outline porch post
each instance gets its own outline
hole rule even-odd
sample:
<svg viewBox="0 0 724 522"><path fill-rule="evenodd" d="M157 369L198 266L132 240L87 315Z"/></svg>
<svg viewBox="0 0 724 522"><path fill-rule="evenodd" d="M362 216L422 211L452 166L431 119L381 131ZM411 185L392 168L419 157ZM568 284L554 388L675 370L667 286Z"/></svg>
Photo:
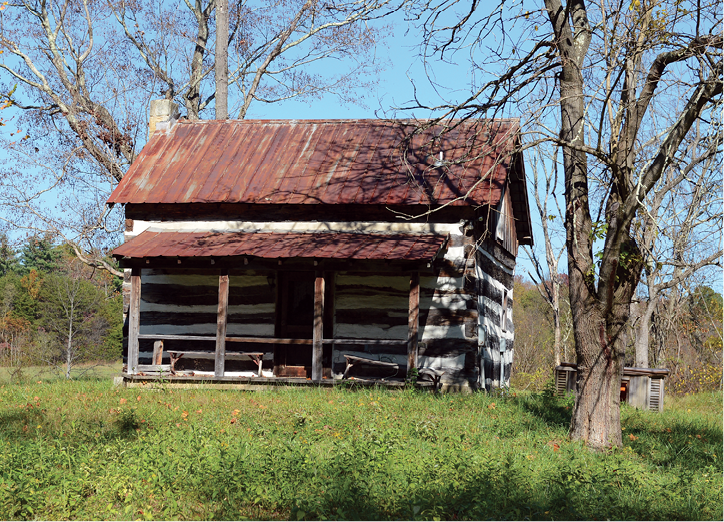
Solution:
<svg viewBox="0 0 724 522"><path fill-rule="evenodd" d="M324 302L325 287L324 274L322 271L317 271L315 275L314 310L313 335L312 372L312 380L317 381L321 380L323 375L323 367L322 363L323 355L323 346Z"/></svg>
<svg viewBox="0 0 724 522"><path fill-rule="evenodd" d="M229 286L229 278L227 270L223 270L219 277L219 292L218 303L217 324L216 339L214 376L218 378L223 377L225 368L225 342L227 326L227 314Z"/></svg>
<svg viewBox="0 0 724 522"><path fill-rule="evenodd" d="M140 317L141 278L141 268L132 268L131 279L131 288L128 319L129 319L128 353L127 360L127 372L130 374L136 374L139 361L139 341Z"/></svg>
<svg viewBox="0 0 724 522"><path fill-rule="evenodd" d="M418 337L419 323L419 303L420 299L419 276L419 272L412 272L410 280L409 303L408 328L408 342L407 375L410 376L411 370L417 366Z"/></svg>

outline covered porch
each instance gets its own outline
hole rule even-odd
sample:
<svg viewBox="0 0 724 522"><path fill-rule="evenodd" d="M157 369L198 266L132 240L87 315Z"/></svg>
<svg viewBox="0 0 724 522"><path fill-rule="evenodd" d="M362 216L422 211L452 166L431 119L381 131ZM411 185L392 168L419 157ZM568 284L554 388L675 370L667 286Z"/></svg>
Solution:
<svg viewBox="0 0 724 522"><path fill-rule="evenodd" d="M156 232L147 230L115 250L114 255L130 273L127 364L124 378L130 382L161 379L179 382L209 381L219 384L330 383L346 377L401 385L412 368L416 368L420 335L420 276L434 276L434 263L446 246L447 237L439 235L399 235L330 233Z"/></svg>

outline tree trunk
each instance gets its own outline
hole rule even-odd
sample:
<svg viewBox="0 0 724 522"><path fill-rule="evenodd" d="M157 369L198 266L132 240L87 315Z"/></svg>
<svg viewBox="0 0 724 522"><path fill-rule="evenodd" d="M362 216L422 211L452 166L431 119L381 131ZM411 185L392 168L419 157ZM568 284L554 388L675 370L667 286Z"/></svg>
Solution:
<svg viewBox="0 0 724 522"><path fill-rule="evenodd" d="M66 379L70 380L71 376L70 374L72 366L72 342L73 322L71 317L69 327L66 351Z"/></svg>
<svg viewBox="0 0 724 522"><path fill-rule="evenodd" d="M606 322L597 306L593 306L587 311L575 314L574 326L578 371L578 391L571 421L570 435L573 440L584 440L593 449L601 449L621 445L620 416L620 381L622 373L622 359L619 352L606 339Z"/></svg>
<svg viewBox="0 0 724 522"><path fill-rule="evenodd" d="M639 281L642 267L640 262L633 261L623 266L614 260L609 273L599 273L599 285L595 293L590 292L592 285L578 284L579 291L574 293L573 286L577 282L571 277L571 306L573 314L578 370L578 392L572 417L570 435L573 440L585 440L590 447L598 450L621 445L620 410L620 388L625 350L628 343L628 325L630 317L630 304ZM621 243L620 251L633 252L636 259L636 244L629 238Z"/></svg>
<svg viewBox="0 0 724 522"><path fill-rule="evenodd" d="M216 0L216 38L215 61L215 77L216 89L215 100L216 120L226 120L228 117L228 34L229 27L228 6L228 0Z"/></svg>
<svg viewBox="0 0 724 522"><path fill-rule="evenodd" d="M624 245L634 249L636 245L628 245L624 228L626 224L620 218L622 207L613 188L606 206L606 223L608 227L603 259L597 277L593 253L594 229L590 210L587 154L583 151L585 111L583 91L584 81L581 68L589 47L592 32L583 1L572 1L564 8L559 0L545 0L562 63L559 81L563 162L565 178L566 217L565 221L569 274L569 292L578 367L576 402L571 420L570 435L573 440L583 440L591 448L600 449L621 445L620 418L620 384L626 339L625 330L630 310L629 304L637 281L630 281L631 272L619 266L619 254ZM569 25L568 16L575 24Z"/></svg>
<svg viewBox="0 0 724 522"><path fill-rule="evenodd" d="M559 294L560 290L559 284L556 282L552 282L554 299L553 308L554 332L554 352L555 366L559 366L561 363L561 335Z"/></svg>
<svg viewBox="0 0 724 522"><path fill-rule="evenodd" d="M635 361L634 366L642 368L649 368L649 353L650 335L651 321L656 305L656 299L651 299L645 303L645 307L642 314L640 308L644 306L642 302L638 304L639 310L639 316L635 331L635 338L634 342L635 348Z"/></svg>

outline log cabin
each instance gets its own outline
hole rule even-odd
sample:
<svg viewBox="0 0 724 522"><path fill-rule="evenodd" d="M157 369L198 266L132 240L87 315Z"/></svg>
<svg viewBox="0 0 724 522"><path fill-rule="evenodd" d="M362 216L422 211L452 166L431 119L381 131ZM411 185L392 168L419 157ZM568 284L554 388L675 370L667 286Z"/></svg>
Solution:
<svg viewBox="0 0 724 522"><path fill-rule="evenodd" d="M512 310L516 256L519 245L533 244L518 120L508 119L434 122L403 120L265 120L181 121L172 101L152 101L150 139L108 200L108 205L125 205L125 242L112 253L126 273L124 285L127 333L124 351L124 378L131 382L163 375L164 379L202 379L213 382L308 382L322 384L348 379L394 385L413 377L429 377L448 390L485 389L508 385L514 349Z"/></svg>

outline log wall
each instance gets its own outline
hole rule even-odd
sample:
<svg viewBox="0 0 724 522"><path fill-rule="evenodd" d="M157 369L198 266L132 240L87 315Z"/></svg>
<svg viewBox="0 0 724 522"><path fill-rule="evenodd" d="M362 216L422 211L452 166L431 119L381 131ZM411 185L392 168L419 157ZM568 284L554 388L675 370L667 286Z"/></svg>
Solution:
<svg viewBox="0 0 724 522"><path fill-rule="evenodd" d="M219 287L219 271L143 269L141 275L142 283L140 309L140 335L216 336ZM275 294L266 277L274 272L233 272L229 273L229 302L226 335L230 337L274 337ZM168 363L168 351L172 349L215 352L215 341L175 340L164 342L164 363ZM230 342L226 346L226 353L245 351L264 352L265 367L271 367L273 344L242 344ZM141 339L139 349L139 364L150 364L153 350L153 340ZM227 364L227 371L256 371L256 367L252 362L234 361ZM193 369L208 370L209 362L197 362ZM184 363L180 362L179 370L184 368Z"/></svg>
<svg viewBox="0 0 724 522"><path fill-rule="evenodd" d="M476 272L478 285L477 305L480 316L479 332L480 340L480 361L481 373L479 377L479 385L488 389L500 386L501 364L503 368L504 385L509 385L514 349L514 333L512 316L513 302L513 287L515 260L510 254L498 245L489 240L476 246Z"/></svg>
<svg viewBox="0 0 724 522"><path fill-rule="evenodd" d="M442 260L438 261L441 270L433 277L421 277L421 317L420 321L422 334L419 347L418 366L445 371L441 382L449 387L475 388L478 374L478 357L477 326L479 314L476 305L477 282L475 272L474 239L468 230L460 228L451 235Z"/></svg>
<svg viewBox="0 0 724 522"><path fill-rule="evenodd" d="M443 370L442 384L452 388L499 387L501 364L504 372L504 384L508 384L514 351L512 313L515 258L503 244L462 224L435 224L435 232L449 234L449 240L440 258L434 260L435 274L419 276L419 320L417 366ZM374 376L403 378L407 371L411 273L341 272L327 274L334 310L325 314L325 338L345 339L400 340L399 344L324 345L324 351L330 350L333 376L340 378L345 370L345 354L398 363L399 370L392 376L389 367L365 368ZM217 326L219 270L160 270L143 269L142 274L140 334L204 335L214 337ZM268 281L278 276L276 270L233 271L229 272L229 299L227 337L275 337L276 293ZM271 375L274 345L226 342L226 352L243 351L264 352L264 373ZM214 352L214 341L166 341L164 363L168 363L168 350L177 349ZM429 232L423 223L395 225L380 223L381 230L412 233ZM140 339L140 364L151 364L153 340ZM227 361L226 371L256 372L256 365L247 361ZM348 223L342 228L365 232L376 232L372 223ZM291 223L263 223L258 228L271 229L296 228ZM191 369L213 370L213 360L193 362L197 366ZM132 237L147 225L130 224L127 235ZM165 229L174 229L171 223L165 223ZM501 340L505 348L501 355Z"/></svg>
<svg viewBox="0 0 724 522"><path fill-rule="evenodd" d="M410 279L409 274L401 275L381 275L372 273L338 272L335 279L334 339L396 339L402 342L407 341L409 295ZM379 373L389 376L404 376L407 363L407 347L402 343L398 346L352 345L334 346L332 358L333 364L332 369L334 377L341 377L345 369L345 354L374 359L380 361L397 363L400 367L399 372L393 374L388 368Z"/></svg>

